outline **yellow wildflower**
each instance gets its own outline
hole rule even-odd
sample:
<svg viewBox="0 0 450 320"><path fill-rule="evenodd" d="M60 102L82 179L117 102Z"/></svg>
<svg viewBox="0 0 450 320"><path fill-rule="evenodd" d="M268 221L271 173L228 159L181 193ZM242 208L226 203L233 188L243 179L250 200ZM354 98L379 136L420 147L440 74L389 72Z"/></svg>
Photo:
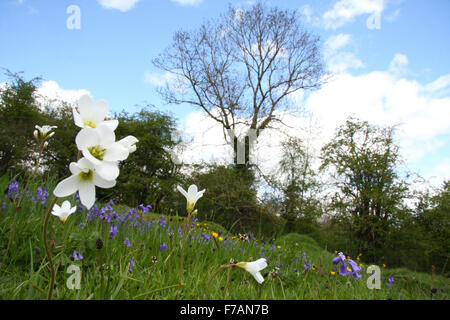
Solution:
<svg viewBox="0 0 450 320"><path fill-rule="evenodd" d="M212 232L212 236L215 238L219 237L218 236L218 233L214 232Z"/></svg>

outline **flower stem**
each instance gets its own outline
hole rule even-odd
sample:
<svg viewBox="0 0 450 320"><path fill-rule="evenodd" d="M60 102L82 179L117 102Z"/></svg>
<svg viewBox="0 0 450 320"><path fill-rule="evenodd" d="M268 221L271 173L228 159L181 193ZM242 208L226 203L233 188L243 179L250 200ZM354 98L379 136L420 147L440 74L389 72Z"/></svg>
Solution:
<svg viewBox="0 0 450 320"><path fill-rule="evenodd" d="M55 270L53 266L53 263L50 250L49 249L47 239L47 230L50 214L53 208L53 207L57 200L56 196L50 206L45 216L43 228L43 242L47 258L49 262L50 276L50 281L47 298L47 299L51 301L53 292L55 280Z"/></svg>
<svg viewBox="0 0 450 320"><path fill-rule="evenodd" d="M223 265L218 268L212 276L209 281L206 287L205 295L205 299L208 293L208 290L212 281L217 275L220 271L226 268L236 267L238 265L234 264L226 264L228 265Z"/></svg>
<svg viewBox="0 0 450 320"><path fill-rule="evenodd" d="M185 224L183 230L183 236L181 253L180 262L180 286L183 286L183 272L184 272L183 268L184 258L184 254L185 242L187 234L186 230L191 216L189 212L188 211L188 216L186 217Z"/></svg>

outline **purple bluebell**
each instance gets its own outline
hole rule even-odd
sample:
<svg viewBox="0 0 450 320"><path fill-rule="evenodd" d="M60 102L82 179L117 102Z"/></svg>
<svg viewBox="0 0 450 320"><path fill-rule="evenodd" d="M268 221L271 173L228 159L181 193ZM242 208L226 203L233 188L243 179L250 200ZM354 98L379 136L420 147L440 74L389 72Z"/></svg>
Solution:
<svg viewBox="0 0 450 320"><path fill-rule="evenodd" d="M336 267L340 262L339 275L341 276L345 276L352 275L354 280L359 280L362 276L358 273L361 269L362 268L357 265L357 263L350 259L346 259L344 254L341 252L339 252L338 257L334 258L332 262Z"/></svg>
<svg viewBox="0 0 450 320"><path fill-rule="evenodd" d="M161 216L159 220L160 227L163 228L166 226L166 221L164 217L165 216Z"/></svg>
<svg viewBox="0 0 450 320"><path fill-rule="evenodd" d="M168 248L166 244L165 243L164 241L162 245L160 245L159 250L159 251L168 250Z"/></svg>
<svg viewBox="0 0 450 320"><path fill-rule="evenodd" d="M389 288L390 289L392 289L392 285L394 282L394 277L390 276L387 281L386 284Z"/></svg>
<svg viewBox="0 0 450 320"><path fill-rule="evenodd" d="M41 201L41 205L45 205L47 198L49 194L45 188L38 187L36 193L36 199L37 201Z"/></svg>
<svg viewBox="0 0 450 320"><path fill-rule="evenodd" d="M128 238L125 238L124 242L123 243L129 247L131 247L131 246L130 242Z"/></svg>
<svg viewBox="0 0 450 320"><path fill-rule="evenodd" d="M18 190L19 186L18 182L14 180L14 181L11 182L8 187L8 191L6 195L6 198L14 198L12 199L18 198Z"/></svg>
<svg viewBox="0 0 450 320"><path fill-rule="evenodd" d="M110 228L110 232L109 230L110 235L110 239L114 239L118 232L117 225L111 225Z"/></svg>
<svg viewBox="0 0 450 320"><path fill-rule="evenodd" d="M210 238L209 234L205 233L204 233L200 236L203 238L207 241L208 244L210 240Z"/></svg>
<svg viewBox="0 0 450 320"><path fill-rule="evenodd" d="M76 260L81 260L83 259L83 255L82 257L81 253L74 251L72 255L73 259Z"/></svg>
<svg viewBox="0 0 450 320"><path fill-rule="evenodd" d="M140 204L139 207L142 211L144 214L149 212L150 209L152 209L151 205L147 205L145 206L142 204Z"/></svg>
<svg viewBox="0 0 450 320"><path fill-rule="evenodd" d="M133 269L135 265L135 260L134 258L130 258L129 261L129 266L128 271L131 273L133 273Z"/></svg>

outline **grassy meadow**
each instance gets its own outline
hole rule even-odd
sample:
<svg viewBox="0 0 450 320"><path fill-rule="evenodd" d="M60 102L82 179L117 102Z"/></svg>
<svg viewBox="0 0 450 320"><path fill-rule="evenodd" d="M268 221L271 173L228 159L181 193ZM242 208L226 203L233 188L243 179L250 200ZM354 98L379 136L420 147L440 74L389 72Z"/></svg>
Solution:
<svg viewBox="0 0 450 320"><path fill-rule="evenodd" d="M75 195L69 199L77 205L77 211L68 218L64 226L56 216L50 216L48 235L56 274L53 299L78 299L82 300L113 299L200 299L263 299L314 299L325 300L360 299L364 300L381 299L405 300L420 299L447 300L449 292L449 280L439 275L439 269L428 274L414 272L407 269L391 269L380 261L378 265L381 271L380 289L368 289L367 283L369 278L363 252L357 257L350 257L362 267L360 279L354 280L352 276L339 276L339 268L332 263L340 248L322 248L310 237L293 233L274 239L262 241L252 234L231 234L221 226L207 221L198 221L194 215L187 228L183 280L180 286L180 259L185 218L177 215L160 215L144 205L134 208L129 208L110 202L98 202L88 211L82 206ZM20 193L22 185L15 185L5 176L0 179L0 191L3 196L0 211L0 241L2 261L0 276L0 299L46 299L50 277L48 260L45 255L42 237L42 228L45 215L54 197L51 193L53 184L31 183L24 194ZM265 280L259 285L251 274L240 268L225 268L213 276L220 266L243 261L254 261L262 257L266 258L268 265L261 273ZM17 205L22 197L17 215L15 234L7 254L6 249ZM80 279L79 288L74 287L74 269L79 270Z"/></svg>

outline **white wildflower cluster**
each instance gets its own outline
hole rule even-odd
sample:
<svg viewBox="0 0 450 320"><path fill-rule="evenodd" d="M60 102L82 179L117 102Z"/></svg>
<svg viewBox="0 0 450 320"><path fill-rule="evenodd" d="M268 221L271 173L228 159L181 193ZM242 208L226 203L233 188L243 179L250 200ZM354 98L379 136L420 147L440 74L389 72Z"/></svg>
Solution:
<svg viewBox="0 0 450 320"><path fill-rule="evenodd" d="M78 149L83 156L76 162L70 163L69 168L72 175L58 183L53 192L56 197L66 197L73 194L78 191L81 203L89 210L95 202L95 187L106 188L114 187L119 173L119 162L125 160L130 154L136 150L135 144L139 141L133 136L128 136L122 140L116 141L116 137L114 131L118 125L118 120L105 120L108 113L108 107L106 101L101 100L96 103L87 95L83 95L78 101L78 110L74 107L73 114L75 125L81 128L75 140Z"/></svg>

